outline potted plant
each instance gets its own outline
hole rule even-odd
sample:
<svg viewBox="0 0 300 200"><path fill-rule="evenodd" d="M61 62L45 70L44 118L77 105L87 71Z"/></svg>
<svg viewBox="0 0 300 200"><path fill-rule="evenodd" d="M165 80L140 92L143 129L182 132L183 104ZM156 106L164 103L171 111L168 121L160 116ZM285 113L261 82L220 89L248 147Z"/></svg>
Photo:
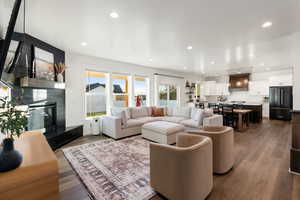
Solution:
<svg viewBox="0 0 300 200"><path fill-rule="evenodd" d="M21 153L14 149L14 139L22 134L26 128L28 119L27 118L28 109L27 106L17 106L13 103L7 101L7 98L3 99L0 99L3 103L0 112L0 129L1 133L5 135L5 139L3 141L3 146L0 150L0 172L8 171L16 168L20 166L22 162L22 157Z"/></svg>
<svg viewBox="0 0 300 200"><path fill-rule="evenodd" d="M61 63L56 64L53 66L55 66L55 70L57 79L57 81L62 83L64 82L64 78L63 73L64 73L66 68L65 64Z"/></svg>

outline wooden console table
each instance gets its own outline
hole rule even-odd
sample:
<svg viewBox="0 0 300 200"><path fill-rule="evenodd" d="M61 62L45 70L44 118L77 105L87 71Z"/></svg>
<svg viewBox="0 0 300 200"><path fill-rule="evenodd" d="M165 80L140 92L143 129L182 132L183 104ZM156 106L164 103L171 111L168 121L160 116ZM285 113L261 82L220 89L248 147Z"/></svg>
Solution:
<svg viewBox="0 0 300 200"><path fill-rule="evenodd" d="M0 199L11 200L59 200L59 181L58 162L54 153L51 149L43 134L39 132L25 132L20 138L15 141L15 148L21 152L23 156L23 161L20 167L14 170L7 172L0 173Z"/></svg>

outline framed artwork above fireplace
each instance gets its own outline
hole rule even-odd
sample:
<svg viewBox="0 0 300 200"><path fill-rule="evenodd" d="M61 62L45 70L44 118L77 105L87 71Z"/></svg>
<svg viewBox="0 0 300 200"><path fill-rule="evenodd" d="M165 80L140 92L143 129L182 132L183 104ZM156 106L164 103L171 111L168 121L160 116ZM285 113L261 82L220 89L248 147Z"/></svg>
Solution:
<svg viewBox="0 0 300 200"><path fill-rule="evenodd" d="M50 52L43 50L37 47L34 47L34 58L33 75L36 79L41 80L55 81L55 77L54 60L54 54Z"/></svg>

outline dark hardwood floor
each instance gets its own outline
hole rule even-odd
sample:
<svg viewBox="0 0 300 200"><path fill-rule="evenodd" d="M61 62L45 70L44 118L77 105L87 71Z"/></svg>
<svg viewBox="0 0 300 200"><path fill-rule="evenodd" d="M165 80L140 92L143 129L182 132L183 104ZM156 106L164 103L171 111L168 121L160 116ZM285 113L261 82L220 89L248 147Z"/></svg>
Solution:
<svg viewBox="0 0 300 200"><path fill-rule="evenodd" d="M214 176L214 187L212 192L207 199L212 200L296 200L300 199L300 176L293 175L288 173L289 165L289 152L291 136L291 126L289 122L274 121L264 120L263 124L255 125L251 125L250 129L243 133L235 132L235 164L233 170L225 175L219 176ZM62 200L90 200L88 192L64 157L62 152L59 148L56 152L59 161L60 173L60 194ZM88 136L80 138L73 142L63 147L82 144L103 139L106 137L96 136ZM160 197L156 196L151 200L160 200Z"/></svg>

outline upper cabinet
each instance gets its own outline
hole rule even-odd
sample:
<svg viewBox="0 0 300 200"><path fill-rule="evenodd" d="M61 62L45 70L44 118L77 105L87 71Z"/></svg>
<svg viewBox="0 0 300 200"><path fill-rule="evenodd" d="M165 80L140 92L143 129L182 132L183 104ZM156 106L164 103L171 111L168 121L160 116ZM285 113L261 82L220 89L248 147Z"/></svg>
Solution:
<svg viewBox="0 0 300 200"><path fill-rule="evenodd" d="M292 74L288 75L281 75L271 76L269 79L269 86L291 86L293 85L293 81Z"/></svg>
<svg viewBox="0 0 300 200"><path fill-rule="evenodd" d="M250 95L254 95L269 96L269 82L267 81L250 81L249 84L249 89Z"/></svg>
<svg viewBox="0 0 300 200"><path fill-rule="evenodd" d="M206 81L203 83L204 89L204 96L211 96L215 93L216 85L216 81Z"/></svg>
<svg viewBox="0 0 300 200"><path fill-rule="evenodd" d="M204 95L205 96L214 96L229 95L228 84L224 83L216 83L216 81L207 81L203 83Z"/></svg>

